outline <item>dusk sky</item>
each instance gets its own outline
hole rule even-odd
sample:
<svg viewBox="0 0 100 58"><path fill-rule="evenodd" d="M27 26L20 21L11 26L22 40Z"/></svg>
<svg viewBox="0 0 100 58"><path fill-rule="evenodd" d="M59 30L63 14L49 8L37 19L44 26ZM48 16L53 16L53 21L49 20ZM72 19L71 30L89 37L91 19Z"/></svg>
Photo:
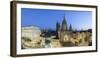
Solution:
<svg viewBox="0 0 100 58"><path fill-rule="evenodd" d="M67 23L68 26L71 24L74 30L75 29L79 30L84 29L82 30L92 28L92 12L88 11L78 11L64 10L52 10L48 9L50 10L44 9L36 9L26 8L22 8L21 11L21 24L22 28L24 26L37 26L41 28L51 29L55 30L56 28L56 22L59 22L61 24L64 17L65 16Z"/></svg>

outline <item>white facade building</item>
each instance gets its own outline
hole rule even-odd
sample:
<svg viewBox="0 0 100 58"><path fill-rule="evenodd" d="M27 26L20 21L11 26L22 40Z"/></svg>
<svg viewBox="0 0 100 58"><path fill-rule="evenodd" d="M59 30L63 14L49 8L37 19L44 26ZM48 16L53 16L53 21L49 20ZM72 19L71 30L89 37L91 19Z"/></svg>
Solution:
<svg viewBox="0 0 100 58"><path fill-rule="evenodd" d="M38 27L33 26L29 26L27 27L22 27L22 37L27 37L31 39L33 39L39 37L40 37L41 31Z"/></svg>
<svg viewBox="0 0 100 58"><path fill-rule="evenodd" d="M24 40L26 39L22 39L22 46L24 48L37 48L41 47L44 43L44 38L40 36L41 32L41 30L37 27L33 26L30 26L26 27L22 27L22 38L24 37L28 39L28 40L32 40L30 41L25 40L27 41Z"/></svg>

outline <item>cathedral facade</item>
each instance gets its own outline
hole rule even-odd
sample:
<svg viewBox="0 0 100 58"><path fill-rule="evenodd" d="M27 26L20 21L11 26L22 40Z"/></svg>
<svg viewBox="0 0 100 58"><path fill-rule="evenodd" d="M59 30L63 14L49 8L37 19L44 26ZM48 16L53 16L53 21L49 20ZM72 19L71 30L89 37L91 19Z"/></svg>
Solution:
<svg viewBox="0 0 100 58"><path fill-rule="evenodd" d="M56 37L57 37L57 39L59 39L59 41L61 43L61 45L67 47L67 46L88 46L90 44L89 42L91 42L90 40L92 39L90 37L91 37L91 32L85 31L85 32L73 32L73 29L72 26L70 25L70 27L68 28L67 22L65 17L64 17L61 25L57 22L56 26L57 36ZM87 41L85 41L86 39ZM90 34L90 35L89 34ZM89 35L89 36L88 35Z"/></svg>
<svg viewBox="0 0 100 58"><path fill-rule="evenodd" d="M60 24L56 24L58 25L57 30L58 37L57 35L57 37L62 45L63 46L70 46L74 45L70 43L70 38L71 40L70 35L71 32L69 32L66 20L66 18L64 16L61 27Z"/></svg>

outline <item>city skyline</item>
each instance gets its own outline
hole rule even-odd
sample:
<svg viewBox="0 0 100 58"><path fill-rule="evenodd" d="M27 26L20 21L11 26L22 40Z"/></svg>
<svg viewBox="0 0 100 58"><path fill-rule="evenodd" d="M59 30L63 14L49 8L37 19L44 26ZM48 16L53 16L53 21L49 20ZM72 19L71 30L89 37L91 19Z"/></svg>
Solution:
<svg viewBox="0 0 100 58"><path fill-rule="evenodd" d="M65 16L68 27L71 25L69 24L71 24L73 28L79 30L83 29L84 30L93 28L92 27L92 12L86 11L79 11L65 10L55 10L41 9L36 9L26 8L22 8L21 11L21 24L22 28L24 26L37 26L43 29L45 28L46 29L51 29L55 30L56 28L56 24L58 21L61 25L63 19L64 19Z"/></svg>

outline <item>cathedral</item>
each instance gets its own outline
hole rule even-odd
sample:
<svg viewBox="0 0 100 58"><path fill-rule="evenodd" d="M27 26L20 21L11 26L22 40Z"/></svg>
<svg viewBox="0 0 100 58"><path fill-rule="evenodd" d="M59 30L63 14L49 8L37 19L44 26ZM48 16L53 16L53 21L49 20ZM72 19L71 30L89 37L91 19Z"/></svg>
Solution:
<svg viewBox="0 0 100 58"><path fill-rule="evenodd" d="M65 17L64 17L61 25L60 26L59 22L57 22L56 27L56 31L57 33L56 38L60 40L58 41L62 44L61 45L66 47L69 46L82 46L87 45L86 46L90 43L88 42L92 42L88 40L88 39L92 39L88 37L91 37L91 32L86 31L84 32L82 31L81 33L80 31L78 32L75 31L74 33L72 26L70 24L69 28L68 28L67 22ZM89 41L85 41L86 39ZM88 44L86 44L86 43L87 43Z"/></svg>
<svg viewBox="0 0 100 58"><path fill-rule="evenodd" d="M74 45L70 43L70 36L71 32L68 30L67 21L66 23L66 18L64 16L61 27L59 23L57 23L56 31L57 29L57 37L62 45L65 46L70 46Z"/></svg>

